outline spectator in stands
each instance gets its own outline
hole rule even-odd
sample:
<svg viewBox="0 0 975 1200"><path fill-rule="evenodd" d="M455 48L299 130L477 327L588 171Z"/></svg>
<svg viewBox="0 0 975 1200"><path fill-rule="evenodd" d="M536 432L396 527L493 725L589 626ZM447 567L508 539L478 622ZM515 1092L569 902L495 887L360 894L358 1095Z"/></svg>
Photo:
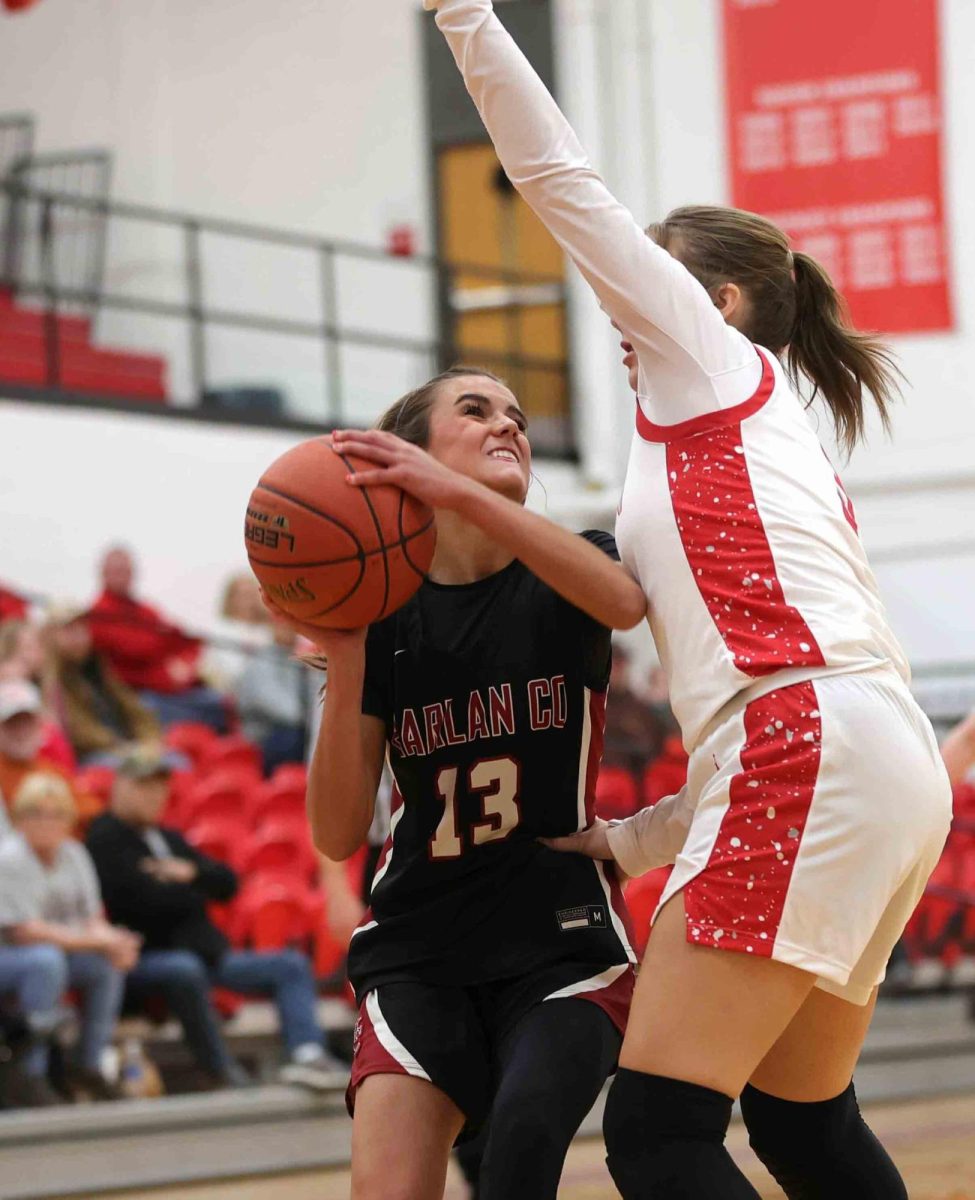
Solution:
<svg viewBox="0 0 975 1200"><path fill-rule="evenodd" d="M136 599L133 594L135 567L131 553L125 547L113 547L106 552L101 563L102 592L88 613L94 647L107 661L121 681L139 693L141 699L157 716L164 726L181 721L201 721L222 732L226 731L227 717L224 703L220 695L202 684L199 666L202 643L163 619L155 608Z"/></svg>
<svg viewBox="0 0 975 1200"><path fill-rule="evenodd" d="M44 694L46 656L43 640L38 629L29 620L9 620L0 625L0 680L26 680L37 686ZM66 735L45 704L44 719L44 734L40 754L46 761L56 763L70 773L75 771L77 765L73 749Z"/></svg>
<svg viewBox="0 0 975 1200"><path fill-rule="evenodd" d="M953 788L957 789L964 783L969 773L975 766L975 710L948 732L941 744L941 753Z"/></svg>
<svg viewBox="0 0 975 1200"><path fill-rule="evenodd" d="M274 998L290 1060L281 1073L282 1080L320 1089L333 1087L349 1074L330 1055L316 1015L317 994L308 959L297 951L263 952L233 949L206 912L209 901L227 901L237 892L238 880L231 868L196 851L176 830L158 825L168 797L170 765L154 747L138 747L119 764L109 811L93 823L86 840L99 874L110 918L143 935L144 951L128 982L135 994L162 993L183 1026L187 1041L199 1065L215 1085L233 1085L246 1079L227 1051L209 995L214 984L247 994Z"/></svg>
<svg viewBox="0 0 975 1200"><path fill-rule="evenodd" d="M33 684L24 680L0 680L0 834L9 831L7 815L18 789L27 776L38 770L60 775L73 790L74 804L80 818L84 821L101 809L97 799L75 788L67 771L58 757L49 755L45 749L45 723L42 713L42 696Z"/></svg>
<svg viewBox="0 0 975 1200"><path fill-rule="evenodd" d="M267 646L271 639L269 616L261 601L259 585L253 575L248 572L234 575L228 581L223 592L219 619L212 631L202 663L202 673L210 684L225 693L234 694L242 674L256 650Z"/></svg>
<svg viewBox="0 0 975 1200"><path fill-rule="evenodd" d="M236 693L237 705L243 733L261 747L265 772L269 775L284 762L304 762L307 746L308 710L308 667L294 658L297 637L285 622L274 620L273 625L273 644L253 654L241 677Z"/></svg>
<svg viewBox="0 0 975 1200"><path fill-rule="evenodd" d="M27 679L41 686L45 657L43 644L39 630L26 618L4 620L0 627L0 677Z"/></svg>
<svg viewBox="0 0 975 1200"><path fill-rule="evenodd" d="M139 937L105 922L96 872L83 845L69 837L75 818L73 798L63 778L39 771L24 778L13 801L14 832L0 846L0 992L16 991L23 1013L41 1023L54 1019L68 989L77 989L82 995L80 1036L77 1047L77 1064L69 1079L74 1088L98 1100L114 1099L118 1093L101 1074L101 1056L113 1036L123 994L124 973L137 962ZM47 1082L48 1046L40 1041L30 1052L23 1067L32 1085L28 1101L41 1106L60 1100Z"/></svg>
<svg viewBox="0 0 975 1200"><path fill-rule="evenodd" d="M629 652L623 644L614 641L612 665L607 704L603 763L608 766L623 767L639 779L647 765L658 753L662 740L663 730L648 704L637 695L631 684L631 660Z"/></svg>
<svg viewBox="0 0 975 1200"><path fill-rule="evenodd" d="M0 622L10 619L23 619L27 617L29 606L27 602L17 593L0 584Z"/></svg>
<svg viewBox="0 0 975 1200"><path fill-rule="evenodd" d="M84 765L100 764L114 766L130 742L155 739L160 733L157 719L132 690L121 682L104 658L93 649L90 627L83 610L77 605L62 605L49 610L47 631L50 655L51 695L62 725L80 762Z"/></svg>

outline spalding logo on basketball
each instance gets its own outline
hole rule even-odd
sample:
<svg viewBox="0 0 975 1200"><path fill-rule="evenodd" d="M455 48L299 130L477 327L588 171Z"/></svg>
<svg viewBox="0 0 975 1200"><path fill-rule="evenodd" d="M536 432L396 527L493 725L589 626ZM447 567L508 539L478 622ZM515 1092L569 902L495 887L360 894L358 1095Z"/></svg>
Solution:
<svg viewBox="0 0 975 1200"><path fill-rule="evenodd" d="M331 628L354 629L380 620L404 604L419 587L432 560L436 539L433 511L395 486L355 487L346 482L346 475L375 468L373 463L334 451L330 437L322 436L298 445L274 461L261 477L248 502L245 521L245 543L250 565L266 593L284 610L299 620Z"/></svg>

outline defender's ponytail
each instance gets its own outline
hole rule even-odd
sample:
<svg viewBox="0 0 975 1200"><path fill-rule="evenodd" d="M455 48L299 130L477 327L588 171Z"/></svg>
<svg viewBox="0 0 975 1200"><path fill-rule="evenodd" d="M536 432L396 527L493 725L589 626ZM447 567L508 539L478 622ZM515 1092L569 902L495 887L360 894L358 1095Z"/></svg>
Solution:
<svg viewBox="0 0 975 1200"><path fill-rule="evenodd" d="M862 437L865 423L864 390L871 392L885 429L889 427L888 407L897 394L899 372L889 350L877 337L856 332L849 323L842 299L824 269L809 255L791 252L786 234L766 217L736 209L713 206L686 206L672 211L665 220L647 231L660 246L671 251L709 292L729 280L741 286L748 302L743 333L757 344L786 357L788 371L798 391L799 375L806 376L831 410L839 442L849 452Z"/></svg>
<svg viewBox="0 0 975 1200"><path fill-rule="evenodd" d="M793 256L796 291L796 316L787 354L789 372L796 383L801 372L814 385L813 397L819 392L831 411L838 439L848 453L862 439L865 423L864 389L872 395L885 430L889 429L889 406L898 394L898 369L888 348L876 337L855 331L849 323L842 298L821 265L810 256L797 251Z"/></svg>

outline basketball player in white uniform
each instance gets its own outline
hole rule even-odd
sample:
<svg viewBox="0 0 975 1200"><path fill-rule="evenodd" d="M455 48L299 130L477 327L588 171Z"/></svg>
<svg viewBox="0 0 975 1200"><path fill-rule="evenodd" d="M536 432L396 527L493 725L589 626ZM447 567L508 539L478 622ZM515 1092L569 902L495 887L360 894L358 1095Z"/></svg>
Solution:
<svg viewBox="0 0 975 1200"><path fill-rule="evenodd" d="M615 860L631 876L675 860L641 975L604 1125L610 1170L624 1197L727 1199L757 1196L722 1145L734 1098L740 1096L753 1146L791 1198L906 1198L897 1170L859 1116L851 1079L887 959L937 860L951 819L949 788L930 726L908 692L908 665L889 628L858 534L852 505L818 441L792 380L801 373L819 388L848 446L861 434L868 389L884 417L894 381L884 347L844 325L838 297L824 271L763 218L717 207L680 209L647 234L597 177L563 116L493 12L491 0L429 0L510 179L582 271L621 334L636 403L635 431L618 526L621 557L648 594L652 627L690 759L689 782L681 793L611 829L599 825L556 845Z"/></svg>

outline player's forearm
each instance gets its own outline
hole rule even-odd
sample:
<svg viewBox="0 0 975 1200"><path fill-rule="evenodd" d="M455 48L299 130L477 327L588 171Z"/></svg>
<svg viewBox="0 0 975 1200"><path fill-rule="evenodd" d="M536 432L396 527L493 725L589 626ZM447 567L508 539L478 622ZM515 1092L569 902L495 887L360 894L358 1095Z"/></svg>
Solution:
<svg viewBox="0 0 975 1200"><path fill-rule="evenodd" d="M466 488L457 512L467 521L490 534L493 540L504 546L531 571L571 603L608 628L629 630L646 616L646 598L641 588L620 565L586 540L486 488L475 485Z"/></svg>
<svg viewBox="0 0 975 1200"><path fill-rule="evenodd" d="M310 767L307 794L307 808L314 845L321 853L331 860L342 860L352 855L364 841L371 823L374 794L370 795L368 773L361 733L361 707L364 673L364 658L360 655L347 662L335 661L330 665L318 738Z"/></svg>
<svg viewBox="0 0 975 1200"><path fill-rule="evenodd" d="M615 861L628 876L637 877L653 869L672 864L684 845L694 809L685 787L679 793L662 798L654 807L642 809L631 817L611 826L607 831L607 840Z"/></svg>

